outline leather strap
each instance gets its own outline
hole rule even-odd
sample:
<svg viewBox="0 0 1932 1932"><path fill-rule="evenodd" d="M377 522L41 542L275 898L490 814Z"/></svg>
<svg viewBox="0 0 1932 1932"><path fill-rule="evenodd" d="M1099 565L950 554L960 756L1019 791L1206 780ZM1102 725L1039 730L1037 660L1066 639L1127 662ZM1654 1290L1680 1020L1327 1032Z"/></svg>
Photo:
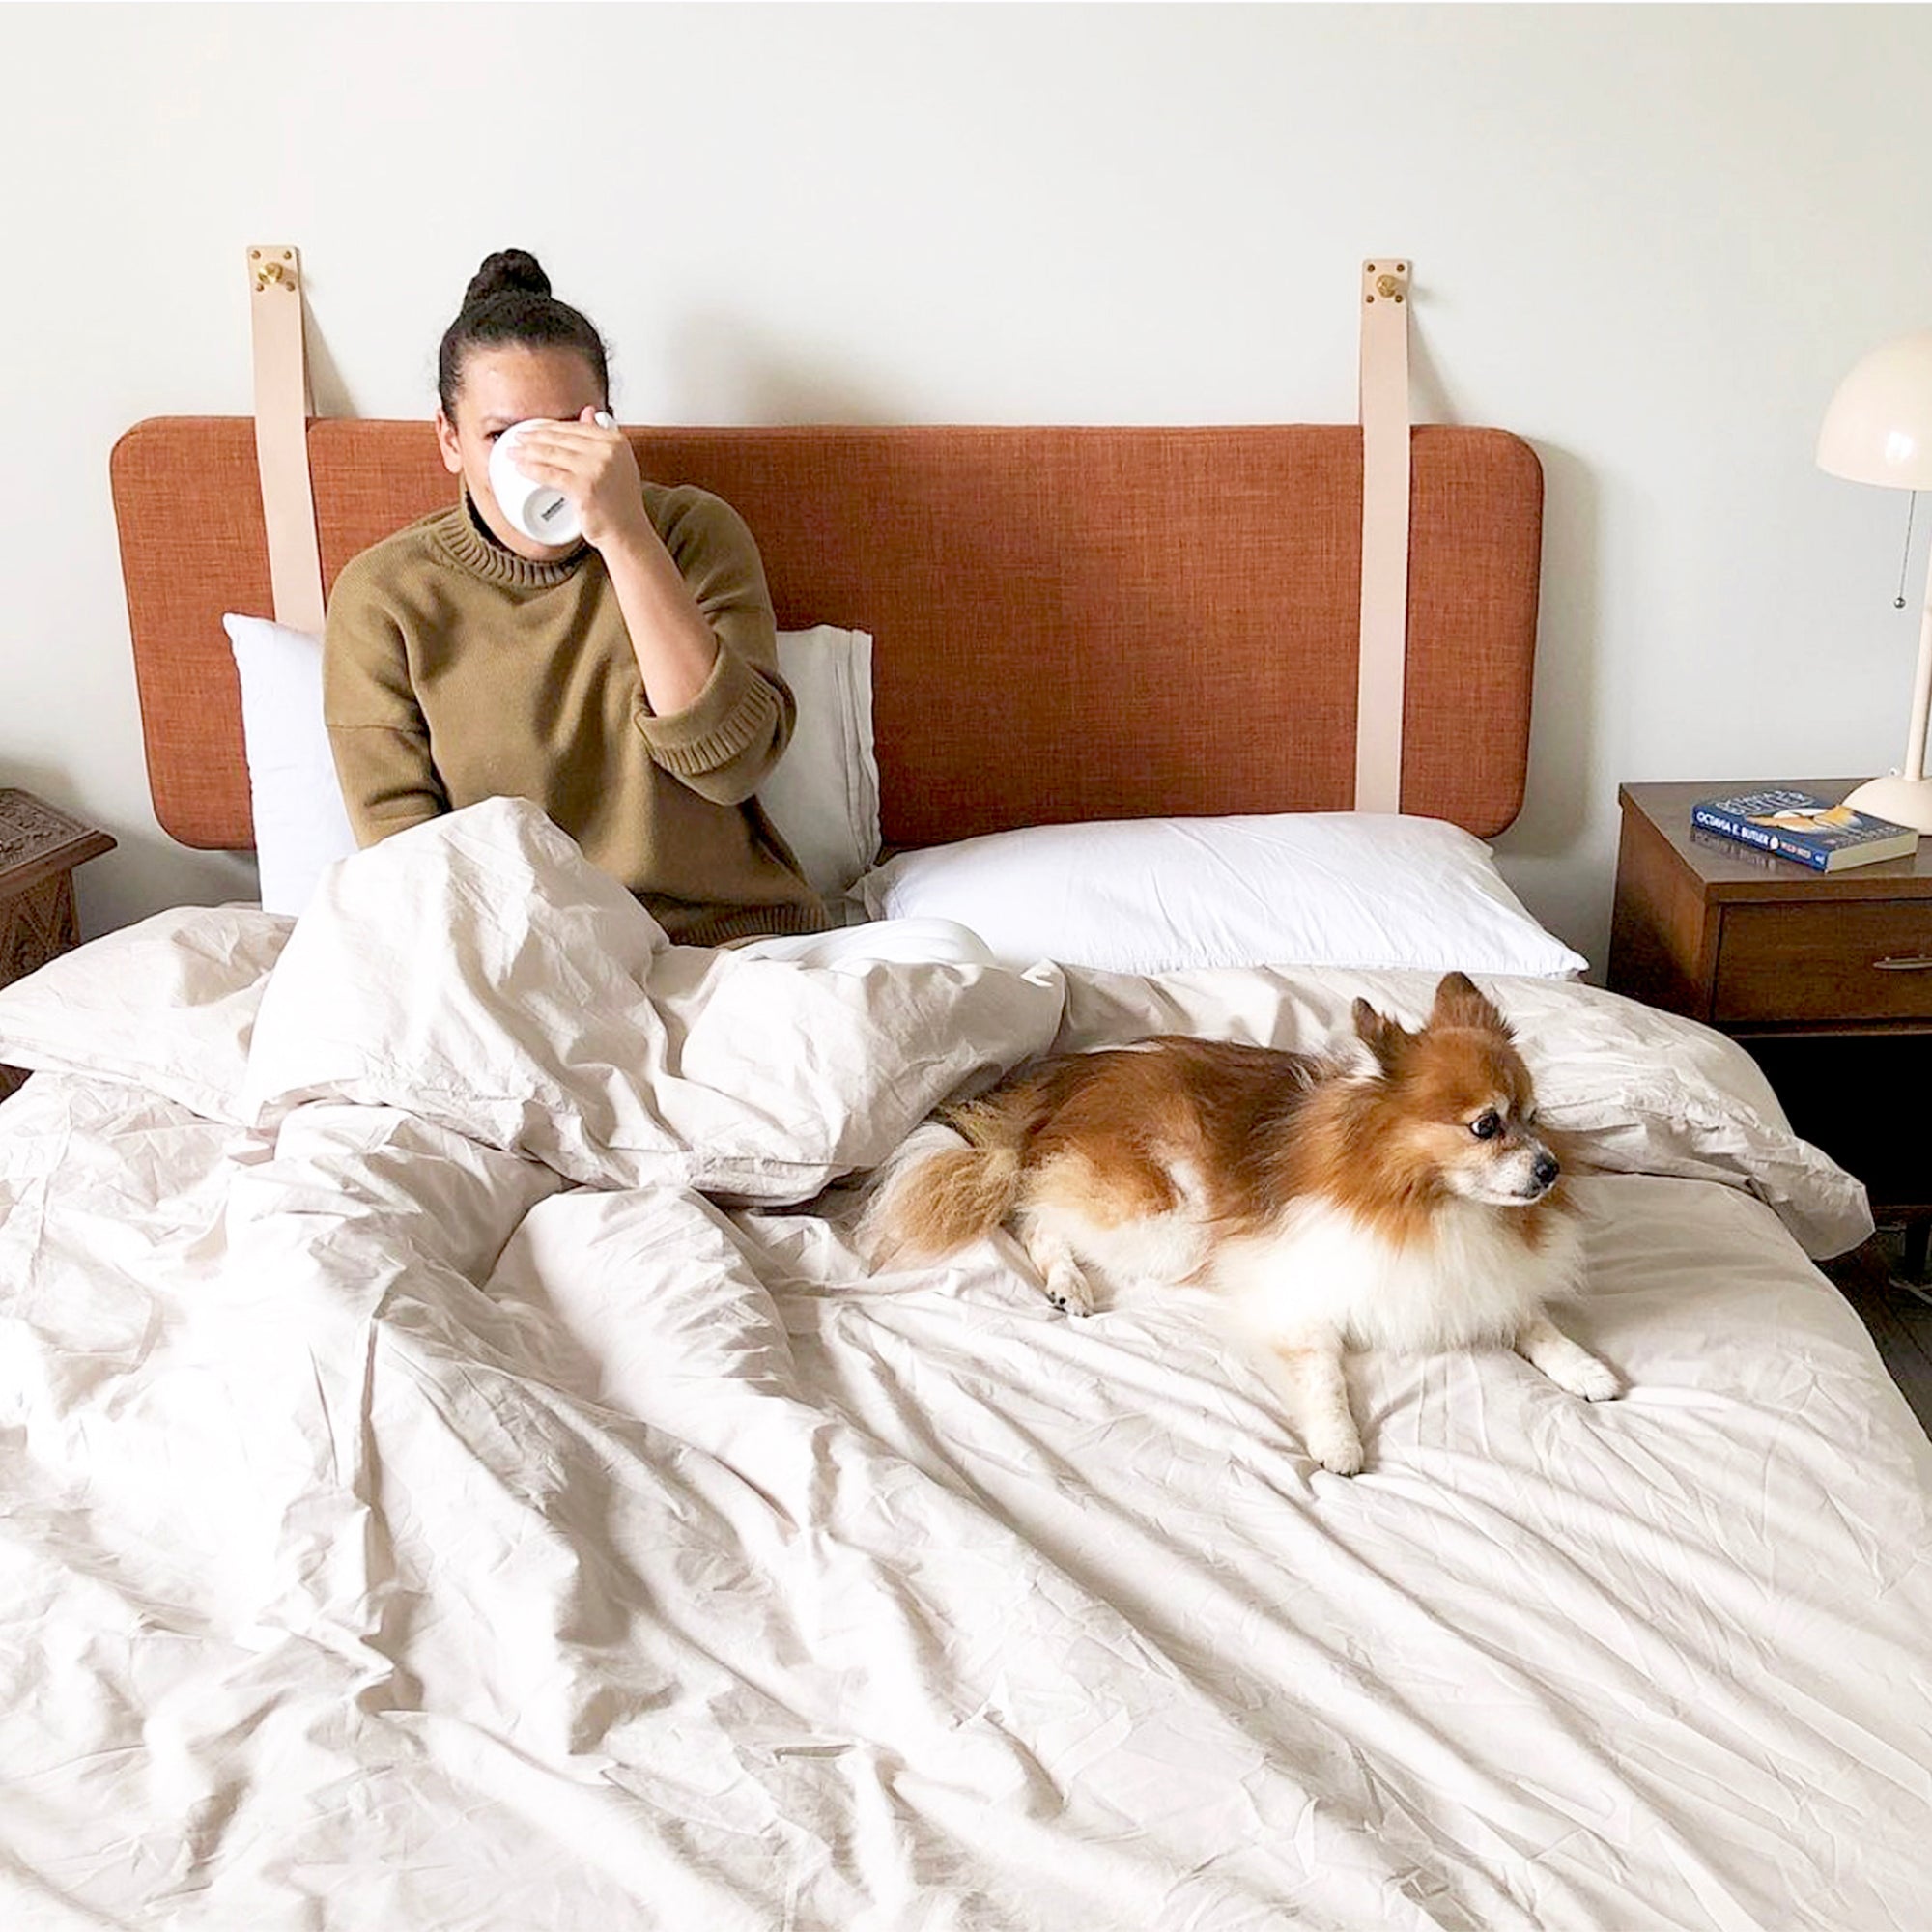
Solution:
<svg viewBox="0 0 1932 1932"><path fill-rule="evenodd" d="M306 422L313 406L304 351L302 293L298 251L276 243L248 248L253 365L255 439L275 618L286 625L320 636L324 619L324 590L306 445Z"/></svg>
<svg viewBox="0 0 1932 1932"><path fill-rule="evenodd" d="M1360 373L1360 418L1363 435L1363 474L1359 654L1354 810L1393 813L1401 810L1404 689L1406 671L1410 462L1407 330L1408 259L1382 258L1364 263Z"/></svg>

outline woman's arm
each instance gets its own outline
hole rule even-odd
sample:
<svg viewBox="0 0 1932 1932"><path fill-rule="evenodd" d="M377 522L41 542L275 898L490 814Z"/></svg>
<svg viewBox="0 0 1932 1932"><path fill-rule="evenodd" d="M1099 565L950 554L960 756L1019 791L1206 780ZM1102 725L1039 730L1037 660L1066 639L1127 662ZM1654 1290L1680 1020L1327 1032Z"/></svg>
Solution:
<svg viewBox="0 0 1932 1932"><path fill-rule="evenodd" d="M771 603L755 543L737 513L704 492L680 492L663 536L651 518L630 445L620 430L595 424L588 411L579 422L534 425L520 433L516 461L526 473L564 491L578 506L585 539L600 551L628 633L644 694L638 724L656 762L699 794L724 805L749 798L781 756L795 724L795 702L779 674Z"/></svg>
<svg viewBox="0 0 1932 1932"><path fill-rule="evenodd" d="M658 716L681 712L696 700L711 675L720 648L712 629L646 513L635 457L622 431L596 422L588 410L578 422L533 424L520 433L515 453L516 466L530 477L565 491L579 510L584 539L601 553L629 633L648 705Z"/></svg>
<svg viewBox="0 0 1932 1932"><path fill-rule="evenodd" d="M450 806L433 768L427 726L412 685L401 628L367 589L353 562L340 576L329 600L324 640L324 711L340 787L357 845L366 847L390 835L446 812Z"/></svg>

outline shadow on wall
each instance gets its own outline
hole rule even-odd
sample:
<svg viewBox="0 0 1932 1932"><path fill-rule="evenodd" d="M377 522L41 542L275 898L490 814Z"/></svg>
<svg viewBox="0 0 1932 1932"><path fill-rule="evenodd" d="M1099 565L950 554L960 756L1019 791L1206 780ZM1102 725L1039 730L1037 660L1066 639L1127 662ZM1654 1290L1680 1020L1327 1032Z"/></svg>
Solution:
<svg viewBox="0 0 1932 1932"><path fill-rule="evenodd" d="M358 414L355 405L329 349L304 290L303 297L303 344L309 378L314 413L317 417L351 418Z"/></svg>
<svg viewBox="0 0 1932 1932"><path fill-rule="evenodd" d="M1592 960L1589 982L1602 985L1606 965L1611 875L1616 846L1615 774L1604 774L1599 744L1604 692L1600 557L1601 486L1594 472L1573 453L1536 442L1547 482L1531 739L1523 809L1511 828L1494 842L1506 875L1536 917Z"/></svg>
<svg viewBox="0 0 1932 1932"><path fill-rule="evenodd" d="M1450 401L1446 385L1431 348L1427 329L1419 321L1409 329L1408 346L1409 403L1411 422L1460 426L1463 419ZM1415 305L1425 315L1434 302L1426 294Z"/></svg>
<svg viewBox="0 0 1932 1932"><path fill-rule="evenodd" d="M1509 850L1526 856L1556 858L1574 850L1591 817L1598 778L1594 758L1600 702L1597 488L1589 468L1570 453L1540 442L1535 446L1545 471L1545 514L1530 755L1523 810L1509 834Z"/></svg>
<svg viewBox="0 0 1932 1932"><path fill-rule="evenodd" d="M259 904L260 889L253 852L221 852L184 847L150 823L132 827L105 826L120 840L116 850L79 868L75 875L78 916L83 938L93 938L141 920L159 908L185 905Z"/></svg>

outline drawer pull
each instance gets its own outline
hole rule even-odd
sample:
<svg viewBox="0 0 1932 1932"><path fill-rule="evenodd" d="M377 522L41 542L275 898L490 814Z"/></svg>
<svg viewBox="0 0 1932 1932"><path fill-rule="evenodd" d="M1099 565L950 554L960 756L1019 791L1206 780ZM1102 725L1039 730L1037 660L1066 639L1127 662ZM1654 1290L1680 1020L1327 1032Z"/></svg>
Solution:
<svg viewBox="0 0 1932 1932"><path fill-rule="evenodd" d="M1906 955L1883 957L1872 962L1874 970L1896 972L1932 971L1932 955Z"/></svg>

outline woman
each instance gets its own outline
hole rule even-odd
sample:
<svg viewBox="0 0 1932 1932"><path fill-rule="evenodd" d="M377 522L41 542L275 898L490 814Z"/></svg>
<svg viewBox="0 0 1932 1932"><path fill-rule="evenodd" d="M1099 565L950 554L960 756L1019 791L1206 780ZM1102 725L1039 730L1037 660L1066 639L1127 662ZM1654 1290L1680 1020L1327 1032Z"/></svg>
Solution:
<svg viewBox="0 0 1932 1932"><path fill-rule="evenodd" d="M333 586L325 632L325 708L337 772L355 837L361 845L491 796L526 796L641 900L675 942L712 946L747 935L817 933L831 921L753 795L789 742L796 707L777 668L774 618L756 546L737 513L706 491L643 483L624 434L596 422L610 397L605 346L587 319L557 299L535 258L515 249L486 259L440 344L437 434L445 468L462 480L461 499L353 558ZM497 503L488 473L493 443L511 423L536 418L517 441L517 468L564 493L580 513L582 541L551 547L520 533Z"/></svg>

